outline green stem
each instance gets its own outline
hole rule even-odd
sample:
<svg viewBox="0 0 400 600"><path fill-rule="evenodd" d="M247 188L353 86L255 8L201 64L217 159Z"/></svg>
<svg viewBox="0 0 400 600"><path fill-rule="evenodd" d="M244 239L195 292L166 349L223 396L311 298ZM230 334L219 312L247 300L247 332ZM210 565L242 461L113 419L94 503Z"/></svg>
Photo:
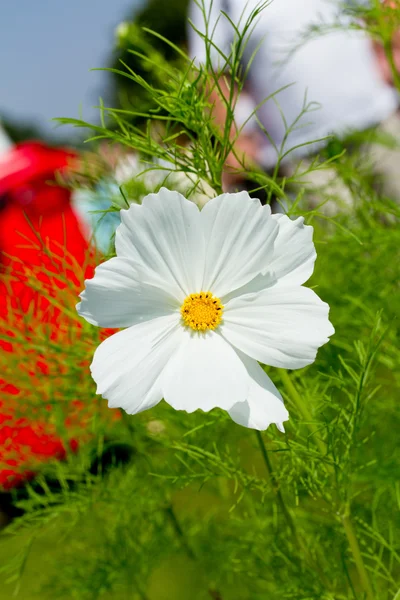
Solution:
<svg viewBox="0 0 400 600"><path fill-rule="evenodd" d="M392 599L395 600L400 600L400 587L396 594L394 598Z"/></svg>
<svg viewBox="0 0 400 600"><path fill-rule="evenodd" d="M341 519L346 536L353 556L362 586L366 594L367 600L374 600L374 595L370 580L366 569L364 563L355 530L349 512L342 516Z"/></svg>
<svg viewBox="0 0 400 600"><path fill-rule="evenodd" d="M134 575L131 576L132 580L132 581L135 587L135 591L137 592L141 599L142 600L149 600L149 599L145 592L141 587L138 582Z"/></svg>
<svg viewBox="0 0 400 600"><path fill-rule="evenodd" d="M133 420L130 415L128 415L122 408L120 412L122 416L122 421L123 421L128 431L132 434L136 432L135 428L133 424Z"/></svg>
<svg viewBox="0 0 400 600"><path fill-rule="evenodd" d="M361 553L357 537L350 516L350 507L341 518L342 524L355 562L360 581L365 592L367 600L374 600L374 595L367 571L364 564ZM321 454L325 456L327 448L324 442L319 437L315 435L315 430L312 424L312 416L306 404L302 399L291 379L286 371L281 371L281 377L282 381L304 420L307 422L316 444Z"/></svg>
<svg viewBox="0 0 400 600"><path fill-rule="evenodd" d="M165 511L176 534L180 541L182 546L185 550L187 555L191 560L196 561L197 559L192 549L188 543L178 520L173 509L171 504L166 507ZM219 591L212 588L208 588L208 593L213 600L223 600L223 599Z"/></svg>
<svg viewBox="0 0 400 600"><path fill-rule="evenodd" d="M258 442L272 485L275 494L282 513L284 516L290 529L295 541L301 552L301 556L306 558L310 568L317 571L320 578L328 590L330 586L330 582L326 579L325 575L319 566L314 560L307 547L301 537L299 537L294 521L287 507L277 481L264 441L260 432L256 430L255 432Z"/></svg>
<svg viewBox="0 0 400 600"><path fill-rule="evenodd" d="M298 537L296 529L292 518L283 498L282 494L269 458L265 444L260 431L256 430L255 432L264 462L266 466L272 485L274 492L276 495L278 503L292 533L296 540L298 542Z"/></svg>
<svg viewBox="0 0 400 600"><path fill-rule="evenodd" d="M169 505L165 510L165 511L176 534L180 541L183 548L185 549L186 553L191 560L196 560L196 558L193 551L187 542L186 538L174 512L172 505Z"/></svg>
<svg viewBox="0 0 400 600"><path fill-rule="evenodd" d="M296 406L302 417L307 424L314 441L317 446L320 453L324 456L326 455L327 448L325 443L319 436L316 429L312 426L313 418L311 413L309 410L307 404L303 400L292 381L286 370L281 370L280 375L281 379L290 397Z"/></svg>

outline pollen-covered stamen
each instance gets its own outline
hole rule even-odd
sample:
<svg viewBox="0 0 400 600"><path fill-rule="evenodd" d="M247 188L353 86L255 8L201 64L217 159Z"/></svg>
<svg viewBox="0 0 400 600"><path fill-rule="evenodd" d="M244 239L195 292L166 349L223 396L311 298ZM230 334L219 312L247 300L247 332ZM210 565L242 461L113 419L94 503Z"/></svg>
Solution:
<svg viewBox="0 0 400 600"><path fill-rule="evenodd" d="M209 329L214 330L221 322L224 307L218 297L214 297L211 292L202 292L192 294L186 297L181 307L181 313L184 324L196 331L205 331Z"/></svg>

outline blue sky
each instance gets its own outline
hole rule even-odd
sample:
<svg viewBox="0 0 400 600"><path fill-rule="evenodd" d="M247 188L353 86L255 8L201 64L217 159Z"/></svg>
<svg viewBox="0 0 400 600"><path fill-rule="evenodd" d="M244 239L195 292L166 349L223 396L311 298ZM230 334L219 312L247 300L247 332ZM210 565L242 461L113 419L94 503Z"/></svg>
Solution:
<svg viewBox="0 0 400 600"><path fill-rule="evenodd" d="M86 120L96 120L96 112L91 106L98 104L98 98L104 91L108 75L98 72L88 72L92 68L105 66L113 46L115 26L146 0L2 0L0 10L0 113L21 120L34 120L48 132L56 127L50 120L54 117L78 117L81 111Z"/></svg>

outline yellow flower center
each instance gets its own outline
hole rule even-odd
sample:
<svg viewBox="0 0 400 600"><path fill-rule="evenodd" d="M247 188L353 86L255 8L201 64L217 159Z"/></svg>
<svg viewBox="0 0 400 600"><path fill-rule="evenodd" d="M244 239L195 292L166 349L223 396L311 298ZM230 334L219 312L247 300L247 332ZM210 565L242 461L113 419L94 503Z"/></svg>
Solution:
<svg viewBox="0 0 400 600"><path fill-rule="evenodd" d="M211 292L202 292L192 294L186 297L181 307L181 313L184 324L196 331L205 331L210 329L214 330L221 322L224 307L218 297L214 297Z"/></svg>

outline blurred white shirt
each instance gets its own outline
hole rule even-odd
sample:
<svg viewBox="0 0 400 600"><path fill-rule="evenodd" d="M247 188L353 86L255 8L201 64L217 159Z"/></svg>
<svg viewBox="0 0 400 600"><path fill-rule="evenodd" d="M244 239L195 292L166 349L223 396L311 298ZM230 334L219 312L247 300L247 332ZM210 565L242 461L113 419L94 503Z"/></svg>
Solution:
<svg viewBox="0 0 400 600"><path fill-rule="evenodd" d="M4 130L0 122L0 154L2 154L10 150L13 144L12 142Z"/></svg>
<svg viewBox="0 0 400 600"><path fill-rule="evenodd" d="M303 146L331 134L342 136L352 130L363 130L378 124L396 111L398 104L397 94L381 77L370 39L363 31L342 29L312 37L300 45L308 29L314 25L331 25L340 21L346 26L350 22L342 12L343 2L336 0L274 0L261 12L246 49L244 58L245 64L259 45L247 79L256 105L285 86L289 86L265 102L257 111L259 119L282 154L292 148L288 159L292 160L316 152L325 142ZM210 14L209 31L214 31L213 43L228 56L234 37L234 29L220 10L227 12L235 24L243 24L257 5L259 0L213 0ZM205 41L189 26L189 40L190 52L199 64L206 62ZM199 31L205 32L203 15L195 2L191 0L189 17ZM278 155L270 143L262 151L261 161L267 168L275 164ZM285 138L287 127L292 125L300 115L306 99L313 104L313 110L303 115L296 124L295 129ZM220 68L223 63L217 51L213 48L211 59L215 68ZM211 0L204 0L207 14L210 10Z"/></svg>

